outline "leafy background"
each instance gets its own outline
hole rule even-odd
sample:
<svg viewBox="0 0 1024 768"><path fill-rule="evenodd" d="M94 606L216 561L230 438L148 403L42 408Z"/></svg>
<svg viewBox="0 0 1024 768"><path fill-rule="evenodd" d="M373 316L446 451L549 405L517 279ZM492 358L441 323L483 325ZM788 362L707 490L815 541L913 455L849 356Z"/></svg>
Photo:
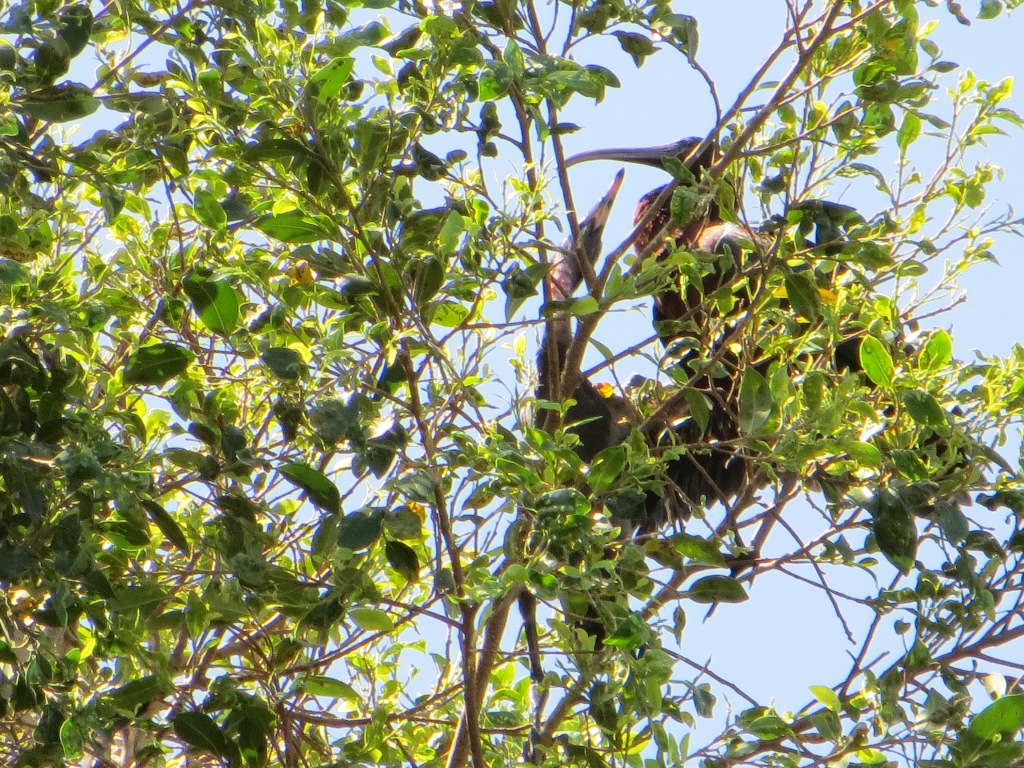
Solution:
<svg viewBox="0 0 1024 768"><path fill-rule="evenodd" d="M1010 765L1020 763L1024 697L1018 690L1020 620L1019 347L1002 342L969 356L930 314L955 302L954 281L1012 250L1019 222L991 201L996 148L1012 162L1019 123L1002 70L981 81L944 58L927 25L956 30L965 11L954 3L892 2L792 5L799 27L832 30L820 48L782 49L737 112L727 110L773 45L708 43L701 9L653 3L539 6L498 2L436 8L414 4L152 3L93 5L32 2L6 9L0 46L3 104L0 127L0 318L0 579L5 585L0 681L4 760L13 765L247 764L276 765L572 763L877 764ZM566 172L563 158L577 147L665 141L709 130L717 115L695 112L666 83L703 95L693 60L714 76L741 221L783 216L781 253L843 258L855 278L803 299L810 327L785 323L778 293L768 292L750 334L780 359L745 438L765 456L765 477L795 475L735 508L746 541L768 536L756 568L735 579L724 566L738 546L717 508L653 546L619 545L614 564L603 555L616 536L599 509L619 492L657 481L642 439L581 468L566 433L541 434L528 414L540 279L551 253L612 170ZM585 368L622 389L633 370L658 371L645 309L658 269L625 261L608 266L603 290L571 308L598 329ZM841 335L848 321L870 332L865 377L804 364L800 352ZM513 602L525 587L540 599L544 681L531 683ZM608 615L608 648L598 653L565 616L596 601ZM772 630L789 624L800 659L828 658L808 676L784 663ZM990 25L1011 35L1020 18L985 0L966 39ZM769 279L797 305L793 274L782 260ZM664 180L631 172L626 198ZM813 250L834 236L844 242L840 255ZM635 350L610 367L604 357Z"/></svg>

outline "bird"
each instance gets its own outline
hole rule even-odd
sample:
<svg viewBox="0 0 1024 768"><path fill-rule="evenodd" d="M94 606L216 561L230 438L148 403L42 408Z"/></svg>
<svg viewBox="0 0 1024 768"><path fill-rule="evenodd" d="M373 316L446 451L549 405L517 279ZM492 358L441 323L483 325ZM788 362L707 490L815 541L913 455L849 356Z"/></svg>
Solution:
<svg viewBox="0 0 1024 768"><path fill-rule="evenodd" d="M566 431L578 437L573 449L582 462L590 465L603 450L625 441L637 420L635 409L628 400L608 388L596 385L580 373L566 370L567 355L573 340L572 319L564 307L582 283L585 270L592 273L602 249L602 236L625 173L620 169L607 191L581 222L577 238L556 250L544 279L546 302L542 315L546 316L545 332L537 356L538 383L535 389L535 400L549 402L571 401L562 418ZM538 683L543 677L536 620L536 598L526 587L518 595L519 610L522 617L532 679ZM586 600L581 613L566 609L573 623L595 638L598 647L605 633L593 604ZM537 408L534 417L535 426L542 429L551 427L550 409ZM571 560L580 556L566 551L561 543L550 542L554 555ZM563 383L571 379L576 380L571 393L564 391Z"/></svg>
<svg viewBox="0 0 1024 768"><path fill-rule="evenodd" d="M567 354L573 338L570 316L560 307L548 319L544 338L538 352L538 385L535 392L537 400L550 401L570 399L574 401L565 412L564 421L569 431L579 437L574 449L582 462L591 463L603 449L622 442L632 430L631 420L634 410L625 398L596 385L576 372L578 380L570 396L558 397L561 383L568 373L564 370ZM603 234L613 204L623 180L624 172L620 170L608 190L581 222L577 243L568 243L556 252L545 278L549 302L562 306L570 300L582 282L585 264L592 270L600 254ZM535 416L536 427L544 426L546 410L538 409Z"/></svg>
<svg viewBox="0 0 1024 768"><path fill-rule="evenodd" d="M642 196L633 218L638 227L633 246L640 255L653 248L652 259L664 262L678 249L718 257L698 282L680 272L653 294L653 325L667 351L676 352L684 379L708 401L710 411L704 428L689 414L669 414L649 425L651 443L667 449L677 445L684 452L666 463L666 491L656 499L647 498L640 534L653 534L669 522L685 521L695 507L729 502L749 483L753 469L739 445L741 435L737 416L741 370L729 343L734 335L732 325L721 323L709 312L707 298L735 286L729 316L736 318L748 307L756 286L752 280L742 286L744 272L758 270L757 259L749 257L762 241L750 228L725 221L713 196L707 196L703 211L697 205L687 221L673 219L671 185L663 185ZM577 154L566 160L566 166L600 160L637 163L665 170L671 164L683 167L692 180L688 192L717 158L718 146L711 141L691 136L671 144L653 147L602 149Z"/></svg>

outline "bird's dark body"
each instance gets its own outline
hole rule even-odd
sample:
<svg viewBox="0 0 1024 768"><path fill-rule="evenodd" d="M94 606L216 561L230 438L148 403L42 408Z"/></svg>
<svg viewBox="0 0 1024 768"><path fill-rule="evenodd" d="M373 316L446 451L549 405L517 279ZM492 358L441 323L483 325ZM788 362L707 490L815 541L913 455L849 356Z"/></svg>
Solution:
<svg viewBox="0 0 1024 768"><path fill-rule="evenodd" d="M535 393L539 400L554 401L570 399L574 401L566 411L563 421L579 439L576 451L582 461L589 463L605 448L622 442L631 431L630 418L633 409L625 399L617 395L605 396L586 378L580 376L571 393L559 391L568 352L573 338L570 319L561 312L548 320L547 332L538 354L538 385ZM547 277L547 293L550 301L565 302L569 300L582 282L583 274L582 259L592 267L599 255L602 233L623 176L620 172L607 193L590 212L581 224L579 240L575 245L570 244L554 258ZM537 424L542 425L546 411L538 410L536 417Z"/></svg>
<svg viewBox="0 0 1024 768"><path fill-rule="evenodd" d="M662 261L677 249L722 257L697 285L677 275L675 285L654 294L653 321L662 344L668 349L686 337L686 350L678 362L691 385L705 395L712 405L706 431L693 418L683 418L660 432L659 445L686 445L686 453L668 462L665 474L668 481L664 497L648 499L649 518L640 530L650 534L668 523L686 519L693 508L732 500L751 480L751 468L741 449L738 419L739 379L735 356L730 350L715 348L728 333L717 327L706 307L706 297L733 284L744 266L744 253L758 237L746 228L722 221L717 207L713 202L704 214L681 226L673 224L668 199L651 215L648 211L664 196L665 186L645 194L636 208L635 222L647 221L635 240L636 251L644 252L656 237L665 244L651 256ZM737 295L733 310L738 313L749 304L749 296ZM699 165L690 167L696 175L711 161L707 152ZM710 367L701 360L714 360Z"/></svg>

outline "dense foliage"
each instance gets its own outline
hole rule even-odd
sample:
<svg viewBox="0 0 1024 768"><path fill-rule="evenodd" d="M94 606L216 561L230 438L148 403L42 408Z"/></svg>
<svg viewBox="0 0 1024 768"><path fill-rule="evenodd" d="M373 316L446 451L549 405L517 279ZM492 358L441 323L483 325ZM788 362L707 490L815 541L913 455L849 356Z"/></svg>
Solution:
<svg viewBox="0 0 1024 768"><path fill-rule="evenodd" d="M26 0L0 17L0 578L0 759L5 765L490 766L530 762L553 765L1024 765L1024 693L1016 685L1023 631L1024 501L1019 449L1024 399L1024 346L1003 357L954 358L953 335L933 315L952 304L958 276L995 252L1020 223L984 206L996 166L966 159L989 136L1022 125L1007 107L1011 82L983 83L944 58L930 36L936 26L969 22L959 4L908 0L787 1L789 32L740 94L717 93L719 160L697 180L677 163L672 215L690 221L715 200L727 218L758 228L759 275L702 296L701 322L721 322L741 376L738 443L757 470L747 489L646 540L624 540L611 517L639 493L663 491L665 462L695 446L652 447L640 429L583 466L557 416L562 403L534 403L539 294L558 241L578 228L562 145L575 105L619 86L617 75L580 51L623 49L638 67L654 55L702 72L697 20L659 0L466 0L461 3L124 0L103 5ZM688 653L686 621L779 599L779 589L761 590L767 573L821 588L854 644L838 679L815 680L803 710L780 711ZM680 280L695 287L720 261L682 250L661 262L632 256L629 242L610 248L578 300L559 308L578 318L572 360L595 348L606 361L583 375L604 381L663 355L652 337L613 349L602 323ZM635 403L638 420L683 401L699 425L714 407L669 363L645 382L612 388ZM536 596L543 680L532 681L516 600ZM853 334L862 340L854 368L836 366L828 351ZM983 0L976 23L1000 24L1005 2ZM851 594L849 572L872 574L873 593ZM837 186L858 191L859 209L832 199ZM571 617L600 624L603 644ZM557 414L539 429L533 409Z"/></svg>

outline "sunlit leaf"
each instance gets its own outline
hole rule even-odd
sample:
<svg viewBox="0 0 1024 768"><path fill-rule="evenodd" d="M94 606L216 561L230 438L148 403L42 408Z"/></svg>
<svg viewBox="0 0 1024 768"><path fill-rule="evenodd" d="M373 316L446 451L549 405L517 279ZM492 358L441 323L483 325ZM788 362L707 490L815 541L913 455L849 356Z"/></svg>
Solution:
<svg viewBox="0 0 1024 768"><path fill-rule="evenodd" d="M740 387L739 420L740 427L745 433L756 434L766 425L771 416L775 406L770 387L762 374L752 367L744 372Z"/></svg>
<svg viewBox="0 0 1024 768"><path fill-rule="evenodd" d="M389 540L385 544L385 555L389 565L404 577L408 582L414 582L418 580L420 567L417 554L411 547L399 541Z"/></svg>
<svg viewBox="0 0 1024 768"><path fill-rule="evenodd" d="M225 281L213 280L199 272L194 272L185 278L183 285L185 292L191 300L195 311L204 325L211 331L217 334L227 336L234 332L238 327L241 302L236 290ZM213 202L220 209L219 203Z"/></svg>
<svg viewBox="0 0 1024 768"><path fill-rule="evenodd" d="M998 735L1011 738L1024 727L1024 693L1005 696L992 703L973 718L969 726L969 731L982 739L990 739Z"/></svg>
<svg viewBox="0 0 1024 768"><path fill-rule="evenodd" d="M829 710L833 712L839 712L841 707L841 703L837 694L830 688L823 686L816 685L809 688L811 692L819 702Z"/></svg>
<svg viewBox="0 0 1024 768"><path fill-rule="evenodd" d="M866 336L861 344L859 355L862 368L870 380L878 386L888 389L892 388L895 369L893 361L886 346L879 340L873 336Z"/></svg>
<svg viewBox="0 0 1024 768"><path fill-rule="evenodd" d="M257 222L256 226L267 235L287 243L299 244L304 243L310 243L329 238L331 233L324 228L319 220L314 219L299 211L295 210L280 214L267 216Z"/></svg>
<svg viewBox="0 0 1024 768"><path fill-rule="evenodd" d="M938 329L931 334L921 350L919 358L919 366L926 371L933 372L941 369L952 360L952 340L948 332L943 329Z"/></svg>
<svg viewBox="0 0 1024 768"><path fill-rule="evenodd" d="M334 483L322 473L305 464L294 462L281 467L278 471L290 481L305 492L312 503L327 512L336 513L340 511L340 493Z"/></svg>
<svg viewBox="0 0 1024 768"><path fill-rule="evenodd" d="M171 343L156 343L137 349L129 358L124 368L123 377L126 384L141 385L161 385L183 373L194 358L188 350Z"/></svg>
<svg viewBox="0 0 1024 768"><path fill-rule="evenodd" d="M19 100L11 102L34 119L52 122L68 122L89 116L99 108L101 102L93 96L90 87L75 83L63 83L63 84L33 91L27 94Z"/></svg>
<svg viewBox="0 0 1024 768"><path fill-rule="evenodd" d="M172 724L175 734L192 748L200 752L226 757L236 754L237 748L225 733L210 716L198 711L187 711L176 714L172 720Z"/></svg>
<svg viewBox="0 0 1024 768"><path fill-rule="evenodd" d="M394 623L387 613L383 610L367 607L357 607L349 611L349 617L353 619L361 630L376 632L391 632L394 628Z"/></svg>
<svg viewBox="0 0 1024 768"><path fill-rule="evenodd" d="M307 364L296 350L285 347L271 347L262 353L261 358L264 364L277 376L285 380L297 380L308 372Z"/></svg>
<svg viewBox="0 0 1024 768"><path fill-rule="evenodd" d="M695 602L708 604L721 602L728 603L737 603L746 601L749 597L742 585L737 579L730 577L713 575L698 579L686 593L687 597Z"/></svg>
<svg viewBox="0 0 1024 768"><path fill-rule="evenodd" d="M363 508L347 515L338 523L337 536L339 546L355 551L366 549L373 545L379 538L382 532L385 510L377 508Z"/></svg>

